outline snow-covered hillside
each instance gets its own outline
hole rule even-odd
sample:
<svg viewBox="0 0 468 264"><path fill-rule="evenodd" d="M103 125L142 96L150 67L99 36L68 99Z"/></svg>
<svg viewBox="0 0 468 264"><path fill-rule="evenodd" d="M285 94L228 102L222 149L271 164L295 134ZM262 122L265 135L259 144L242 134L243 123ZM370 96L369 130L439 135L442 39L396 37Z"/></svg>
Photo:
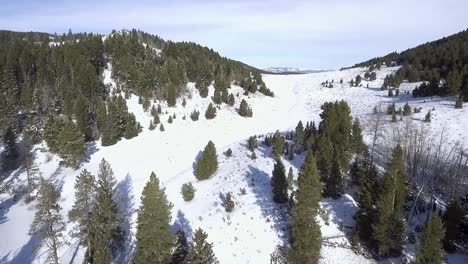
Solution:
<svg viewBox="0 0 468 264"><path fill-rule="evenodd" d="M59 159L46 151L46 145L35 146L43 177L55 179L62 187L61 203L65 220L74 200L74 187L75 177L83 168L97 174L99 162L104 158L110 163L118 180L118 189L122 196L130 230L134 235L136 214L140 201L140 194L152 171L156 173L166 190L168 198L174 205L172 211L174 228L183 228L188 236L198 227L202 227L208 234L208 240L214 243L214 250L221 263L269 263L270 254L282 240L282 229L284 221L275 217L278 209L271 199L270 177L274 162L270 157L269 149L263 148L257 149L257 160L251 160L245 142L249 136L291 130L296 126L299 120L319 122L320 107L325 101L346 100L350 106L353 116L361 119L369 142L370 129L368 125L374 107L382 104L382 109L394 101L399 107L408 101L412 106L423 107L421 113L412 115L413 122L419 124L428 110L432 110L432 122L428 125L434 135L446 126L446 137L452 141L461 141L468 149L468 104L462 110L454 109L454 98L413 98L403 92L414 88L415 84L402 84L402 93L397 97L388 97L387 92L380 90L384 77L398 68L383 68L377 72L377 80L369 83L363 80L363 87L349 87L348 81L365 72L364 68L299 75L263 75L264 81L276 97L266 97L257 93L249 98L243 95L241 87L232 87L234 94L240 93L234 108L223 104L214 120L206 120L203 114L211 100L200 98L193 84L188 84L187 105L183 107L180 100L175 108L162 108L169 113L160 116L165 128L164 132L148 129L151 117L149 112L145 112L134 94L127 102L129 111L133 112L143 127L143 133L129 141L124 139L112 146L102 147L99 142L89 146L88 161L78 170L59 167ZM0 194L0 234L4 235L0 243L0 263L43 263L43 254L32 250L42 244L40 238L28 236L28 231L34 215L34 202L26 205L23 199L17 201L8 193ZM343 236L346 231L342 226L352 225L352 216L357 207L351 196L347 195L338 200L324 200L321 206L330 212L329 225L322 224L323 237L337 237L327 240L322 249L322 263L374 263L344 247L333 247L333 241L348 246L348 240ZM210 139L215 143L220 163L217 173L209 180L198 182L193 175L193 166L197 156ZM69 239L70 244L62 248L60 256L63 263L81 263L84 251L76 239ZM192 202L184 202L180 193L181 184L191 181L197 190L195 198ZM221 195L231 191L237 204L233 213L226 213L221 205ZM253 118L243 118L236 113L241 98L245 98L252 107ZM285 161L286 168L292 167L296 175L304 157L298 156L291 162ZM22 171L16 171L5 182L14 185L26 177ZM199 121L193 122L188 116L195 108L201 112ZM320 83L334 79L334 88L324 88ZM106 84L113 85L109 69L104 74ZM233 156L227 159L222 153L230 147L233 151ZM463 256L452 256L459 264L468 259ZM131 254L133 240L128 240L127 255ZM173 114L177 116L172 124L167 123L168 116ZM392 124L387 121L385 130L390 134ZM242 194L240 188L246 188L246 193ZM210 95L214 92L211 86ZM339 84L341 78L344 82Z"/></svg>

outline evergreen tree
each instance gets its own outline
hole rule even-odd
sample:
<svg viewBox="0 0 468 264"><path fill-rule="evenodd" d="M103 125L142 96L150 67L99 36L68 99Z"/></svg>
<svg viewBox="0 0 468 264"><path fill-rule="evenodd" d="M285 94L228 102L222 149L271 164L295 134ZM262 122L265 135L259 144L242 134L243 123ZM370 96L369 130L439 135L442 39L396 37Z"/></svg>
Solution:
<svg viewBox="0 0 468 264"><path fill-rule="evenodd" d="M281 158L277 158L274 167L272 174L271 181L273 196L273 201L276 203L284 203L288 202L288 183L286 177L285 168L281 160Z"/></svg>
<svg viewBox="0 0 468 264"><path fill-rule="evenodd" d="M461 225L463 221L464 214L463 209L458 201L452 200L449 204L443 217L444 225L446 229L445 237L443 241L445 249L449 252L454 252L456 249L455 244L459 237L461 229Z"/></svg>
<svg viewBox="0 0 468 264"><path fill-rule="evenodd" d="M319 139L318 145L317 158L317 166L319 170L320 174L320 178L323 183L327 182L330 176L332 167L333 155L333 147L329 137L322 135Z"/></svg>
<svg viewBox="0 0 468 264"><path fill-rule="evenodd" d="M205 118L208 119L214 119L216 116L216 112L217 112L215 107L210 103L206 111L205 112Z"/></svg>
<svg viewBox="0 0 468 264"><path fill-rule="evenodd" d="M69 166L76 167L85 159L85 150L84 140L77 126L73 121L70 120L65 122L63 129L59 135L59 152L60 156L64 159L64 163Z"/></svg>
<svg viewBox="0 0 468 264"><path fill-rule="evenodd" d="M431 111L429 110L425 116L424 121L424 122L429 123L431 122Z"/></svg>
<svg viewBox="0 0 468 264"><path fill-rule="evenodd" d="M319 175L312 152L310 150L307 155L298 177L298 187L295 196L295 201L292 210L292 225L291 230L292 240L292 244L294 263L318 263L320 255L321 241L321 235L320 226L317 221L316 217L319 211L319 204L321 195L321 184L319 179Z"/></svg>
<svg viewBox="0 0 468 264"><path fill-rule="evenodd" d="M257 140L255 136L251 136L250 138L249 136L248 143L248 149L253 152L255 149L256 147L257 149Z"/></svg>
<svg viewBox="0 0 468 264"><path fill-rule="evenodd" d="M207 242L207 235L202 229L198 228L195 232L189 253L187 257L187 264L218 264L219 262L216 257L213 251L211 243Z"/></svg>
<svg viewBox="0 0 468 264"><path fill-rule="evenodd" d="M212 99L213 103L218 104L218 105L223 103L222 102L221 91L219 89L215 89L214 95L213 95Z"/></svg>
<svg viewBox="0 0 468 264"><path fill-rule="evenodd" d="M2 171L5 172L9 171L15 168L16 166L19 155L18 149L16 143L16 136L12 128L13 127L8 127L3 137L4 150L2 154Z"/></svg>
<svg viewBox="0 0 468 264"><path fill-rule="evenodd" d="M149 128L147 128L151 131L153 131L155 128L155 124L154 126L153 120L150 120Z"/></svg>
<svg viewBox="0 0 468 264"><path fill-rule="evenodd" d="M158 113L156 113L153 118L153 122L155 125L160 124L160 118Z"/></svg>
<svg viewBox="0 0 468 264"><path fill-rule="evenodd" d="M274 157L280 157L284 152L285 138L281 135L279 131L276 131L273 137L273 153Z"/></svg>
<svg viewBox="0 0 468 264"><path fill-rule="evenodd" d="M160 125L160 131L163 132L165 131L165 129L162 123Z"/></svg>
<svg viewBox="0 0 468 264"><path fill-rule="evenodd" d="M300 153L305 149L306 141L304 128L301 120L299 122L295 129L295 134L294 139L295 149L296 153Z"/></svg>
<svg viewBox="0 0 468 264"><path fill-rule="evenodd" d="M171 264L177 264L186 263L186 259L189 252L189 248L186 236L184 231L183 230L179 230L174 235L175 239L174 248L172 255Z"/></svg>
<svg viewBox="0 0 468 264"><path fill-rule="evenodd" d="M375 222L375 209L374 209L378 193L375 191L378 190L376 181L377 173L375 166L369 162L370 157L358 158L357 157L351 170L351 174L357 185L356 196L356 200L359 205L358 211L356 215L356 221L355 230L361 241L372 243L372 228L368 228Z"/></svg>
<svg viewBox="0 0 468 264"><path fill-rule="evenodd" d="M258 159L257 158L256 152L254 151L252 151L251 155L251 159L254 160Z"/></svg>
<svg viewBox="0 0 468 264"><path fill-rule="evenodd" d="M253 113L252 114L252 110L245 100L243 99L241 102L239 110L239 114L244 117L252 117Z"/></svg>
<svg viewBox="0 0 468 264"><path fill-rule="evenodd" d="M235 202L233 201L232 196L230 192L228 192L225 197L225 199L223 205L225 209L225 211L229 213L233 211L235 206Z"/></svg>
<svg viewBox="0 0 468 264"><path fill-rule="evenodd" d="M456 101L455 105L455 109L462 109L463 107L463 96L459 96Z"/></svg>
<svg viewBox="0 0 468 264"><path fill-rule="evenodd" d="M231 106L234 106L235 102L235 99L234 94L231 93L229 96L228 101L227 103Z"/></svg>
<svg viewBox="0 0 468 264"><path fill-rule="evenodd" d="M85 169L76 177L75 182L75 201L71 211L69 213L69 220L73 222L78 222L78 233L73 235L79 237L81 241L85 243L88 248L91 244L90 230L91 220L91 214L95 205L96 184L94 176L90 172Z"/></svg>
<svg viewBox="0 0 468 264"><path fill-rule="evenodd" d="M198 121L199 119L199 113L200 115L199 111L195 110L190 114L190 117L193 122L194 121Z"/></svg>
<svg viewBox="0 0 468 264"><path fill-rule="evenodd" d="M393 113L391 118L391 122L394 123L398 122L397 121L396 113Z"/></svg>
<svg viewBox="0 0 468 264"><path fill-rule="evenodd" d="M426 226L423 232L421 239L421 243L418 248L416 255L416 264L440 264L444 263L444 254L441 241L444 237L444 233L445 231L441 219L436 215L431 217Z"/></svg>
<svg viewBox="0 0 468 264"><path fill-rule="evenodd" d="M90 225L91 246L87 250L87 261L93 263L108 263L112 261L123 244L125 236L125 232L122 227L123 217L120 207L119 200L116 194L116 180L110 165L106 160L102 159L102 160L99 166L96 189L96 203L94 209L91 213L92 217Z"/></svg>
<svg viewBox="0 0 468 264"><path fill-rule="evenodd" d="M183 197L184 201L190 201L194 198L196 189L194 188L192 183L184 183L181 187L181 193Z"/></svg>
<svg viewBox="0 0 468 264"><path fill-rule="evenodd" d="M141 205L138 211L136 241L136 249L133 261L136 264L143 263L168 263L172 255L172 250L173 240L170 229L171 215L170 211L172 206L167 199L164 189L160 187L159 181L153 171L148 181L143 190L141 200Z"/></svg>
<svg viewBox="0 0 468 264"><path fill-rule="evenodd" d="M30 234L40 234L44 239L44 244L47 248L47 258L46 262L49 263L60 264L58 253L60 247L64 245L63 233L65 230L65 225L60 210L62 209L58 203L60 196L59 192L52 183L45 180L42 180L38 196L37 210L32 224L30 228Z"/></svg>
<svg viewBox="0 0 468 264"><path fill-rule="evenodd" d="M232 151L230 147L225 153L226 157L231 157L232 155Z"/></svg>
<svg viewBox="0 0 468 264"><path fill-rule="evenodd" d="M394 149L392 159L388 165L383 179L380 196L377 202L377 220L373 227L373 236L377 243L377 248L380 256L386 256L392 253L400 254L404 240L405 222L403 217L404 215L404 206L406 195L406 175L403 157L403 151L400 145L397 145Z"/></svg>
<svg viewBox="0 0 468 264"><path fill-rule="evenodd" d="M351 142L352 140L352 145L354 152L358 154L362 154L364 150L365 146L363 142L362 133L362 131L359 119L357 118L356 118L353 123L352 130L352 135Z"/></svg>
<svg viewBox="0 0 468 264"><path fill-rule="evenodd" d="M408 116L411 115L411 108L407 102L404 106L403 110L403 114L404 116Z"/></svg>
<svg viewBox="0 0 468 264"><path fill-rule="evenodd" d="M324 195L327 196L334 198L338 198L344 193L345 189L345 179L343 174L341 170L340 164L338 158L335 157L333 160L330 174L325 184L325 188Z"/></svg>
<svg viewBox="0 0 468 264"><path fill-rule="evenodd" d="M459 72L455 67L453 70L449 72L448 77L448 84L450 91L451 94L453 95L457 95L460 91L460 89L462 85L462 77Z"/></svg>
<svg viewBox="0 0 468 264"><path fill-rule="evenodd" d="M195 171L195 175L198 180L205 180L209 178L210 176L214 174L218 167L218 163L215 145L212 141L209 141L204 150L201 156L197 162L196 170Z"/></svg>

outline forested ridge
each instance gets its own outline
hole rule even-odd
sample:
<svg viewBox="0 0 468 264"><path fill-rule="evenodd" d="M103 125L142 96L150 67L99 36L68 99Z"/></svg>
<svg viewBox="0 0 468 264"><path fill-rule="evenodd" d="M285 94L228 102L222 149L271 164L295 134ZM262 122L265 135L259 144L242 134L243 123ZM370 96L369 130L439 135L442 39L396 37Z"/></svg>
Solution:
<svg viewBox="0 0 468 264"><path fill-rule="evenodd" d="M68 165L78 165L85 157L85 143L100 139L103 145L113 145L123 137L128 139L137 136L141 128L134 115L128 111L125 99L120 92L124 92L125 97L135 93L143 103L155 100L166 102L168 107L176 105L177 99L185 93L187 82L193 82L202 97L208 97L208 86L214 84L216 96L212 99L218 104L230 102L228 89L233 83L243 87L246 94L260 92L269 96L274 95L264 84L259 70L245 64L225 58L211 49L189 42L178 42L166 41L157 36L133 29L129 30L113 31L108 35L69 32L62 35L34 32L24 32L0 31L0 89L2 96L0 100L0 131L3 136L6 151L3 159L14 160L18 154L14 143L21 134L25 143L32 144L45 140L50 150L60 155ZM117 85L117 89L113 91L103 83L103 73L109 62L112 64L112 76ZM14 167L13 163L5 167Z"/></svg>
<svg viewBox="0 0 468 264"><path fill-rule="evenodd" d="M447 95L458 95L463 96L464 100L468 101L468 30L464 30L456 34L434 41L426 43L399 53L393 52L382 57L377 57L361 63L356 64L352 67L370 67L371 72L374 68L378 68L382 65L391 66L402 66L394 75L388 76L386 86L390 87L397 88L403 80L407 80L411 82L426 81L413 92L414 97L420 96Z"/></svg>

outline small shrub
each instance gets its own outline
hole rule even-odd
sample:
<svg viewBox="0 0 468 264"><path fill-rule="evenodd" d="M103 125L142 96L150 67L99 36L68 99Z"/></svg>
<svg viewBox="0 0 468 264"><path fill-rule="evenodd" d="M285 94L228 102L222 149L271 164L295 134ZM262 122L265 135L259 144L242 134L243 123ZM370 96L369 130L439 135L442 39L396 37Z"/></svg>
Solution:
<svg viewBox="0 0 468 264"><path fill-rule="evenodd" d="M190 201L194 198L196 189L193 187L192 183L184 183L181 188L181 193L183 197L184 201Z"/></svg>
<svg viewBox="0 0 468 264"><path fill-rule="evenodd" d="M232 198L232 196L230 192L229 191L226 195L225 200L223 205L225 209L225 211L229 213L233 211L235 206L235 204Z"/></svg>
<svg viewBox="0 0 468 264"><path fill-rule="evenodd" d="M227 157L231 157L232 155L232 151L230 148L225 152L225 156Z"/></svg>

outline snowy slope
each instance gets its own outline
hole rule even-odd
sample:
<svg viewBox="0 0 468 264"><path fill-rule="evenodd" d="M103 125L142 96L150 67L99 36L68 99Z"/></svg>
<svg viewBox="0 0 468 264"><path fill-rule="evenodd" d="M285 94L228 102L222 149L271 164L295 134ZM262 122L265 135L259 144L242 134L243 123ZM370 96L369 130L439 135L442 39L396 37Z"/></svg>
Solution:
<svg viewBox="0 0 468 264"><path fill-rule="evenodd" d="M293 129L299 120L319 122L320 107L325 101L346 100L352 109L352 115L361 118L365 127L375 105L395 102L400 106L406 101L423 108L422 112L413 116L415 122L420 122L427 110L435 107L432 123L428 124L435 135L444 126L451 127L446 136L451 140L463 140L466 148L468 144L467 134L468 106L461 110L454 110L453 98L414 99L406 95L388 98L386 92L379 89L386 74L395 72L397 68L383 68L377 74L378 79L365 88L367 83L363 80L363 87L350 88L347 82L358 74L364 75L364 69L355 69L299 75L263 75L264 81L275 94L274 98L266 97L258 93L248 98L242 95L242 87L233 87L234 94L239 93L235 107L223 105L214 120L205 120L204 112L211 99L200 98L192 84L187 85L187 107L182 107L179 100L176 108L166 108L162 102L164 115L159 116L166 130L162 132L157 129L149 132L150 113L144 112L138 101L138 97L133 95L127 102L129 110L134 113L144 129L139 136L130 140L123 139L114 146L102 147L99 141L89 147L89 160L78 170L58 167L58 157L44 151L45 145L36 146L42 172L46 178L52 178L62 185L62 205L64 218L74 202L74 178L84 168L96 175L99 163L103 157L111 164L118 181L118 186L128 215L130 230L134 233L136 214L142 189L152 170L156 173L165 188L169 199L174 205L172 212L175 227L182 227L188 235L199 226L207 232L209 241L214 242L214 250L221 263L269 263L269 255L282 240L282 229L285 221L274 216L278 209L272 202L269 178L274 165L267 149L257 149L257 160L251 161L244 141L250 136ZM41 263L41 251L34 253L33 248L41 243L39 238L31 238L27 233L34 214L34 202L26 205L23 200L14 202L10 194L0 194L0 231L7 239L0 240L0 263ZM371 263L374 262L354 254L350 249L332 246L335 242L344 245L350 244L343 236L347 230L340 227L352 224L352 216L357 207L351 196L346 196L337 201L325 200L321 205L330 212L330 225L323 224L322 231L324 237L333 237L322 248L322 263ZM193 164L197 156L210 139L216 144L220 162L219 171L209 180L198 183L193 174ZM77 248L77 241L70 239L71 244L64 247L60 253L63 263L81 263L84 248ZM180 186L186 182L193 182L197 192L194 200L188 203L183 201L180 192ZM234 212L227 214L221 206L221 195L232 191L237 204ZM253 109L253 118L243 118L236 112L242 97L246 99ZM285 161L286 168L293 167L295 174L302 163L301 156L291 163ZM196 122L190 120L189 115L194 109L200 110L200 120ZM325 88L320 85L324 80L335 80L335 89ZM105 83L114 85L108 68L103 75ZM8 180L25 178L24 173L19 171L13 173ZM233 148L233 157L227 158L221 153L228 148ZM175 113L177 117L172 124L167 124L167 117ZM403 90L413 88L416 84L402 84ZM246 195L241 195L240 188L246 188ZM132 248L130 239L127 254L131 253ZM344 85L337 83L343 77ZM214 92L211 86L210 95Z"/></svg>

